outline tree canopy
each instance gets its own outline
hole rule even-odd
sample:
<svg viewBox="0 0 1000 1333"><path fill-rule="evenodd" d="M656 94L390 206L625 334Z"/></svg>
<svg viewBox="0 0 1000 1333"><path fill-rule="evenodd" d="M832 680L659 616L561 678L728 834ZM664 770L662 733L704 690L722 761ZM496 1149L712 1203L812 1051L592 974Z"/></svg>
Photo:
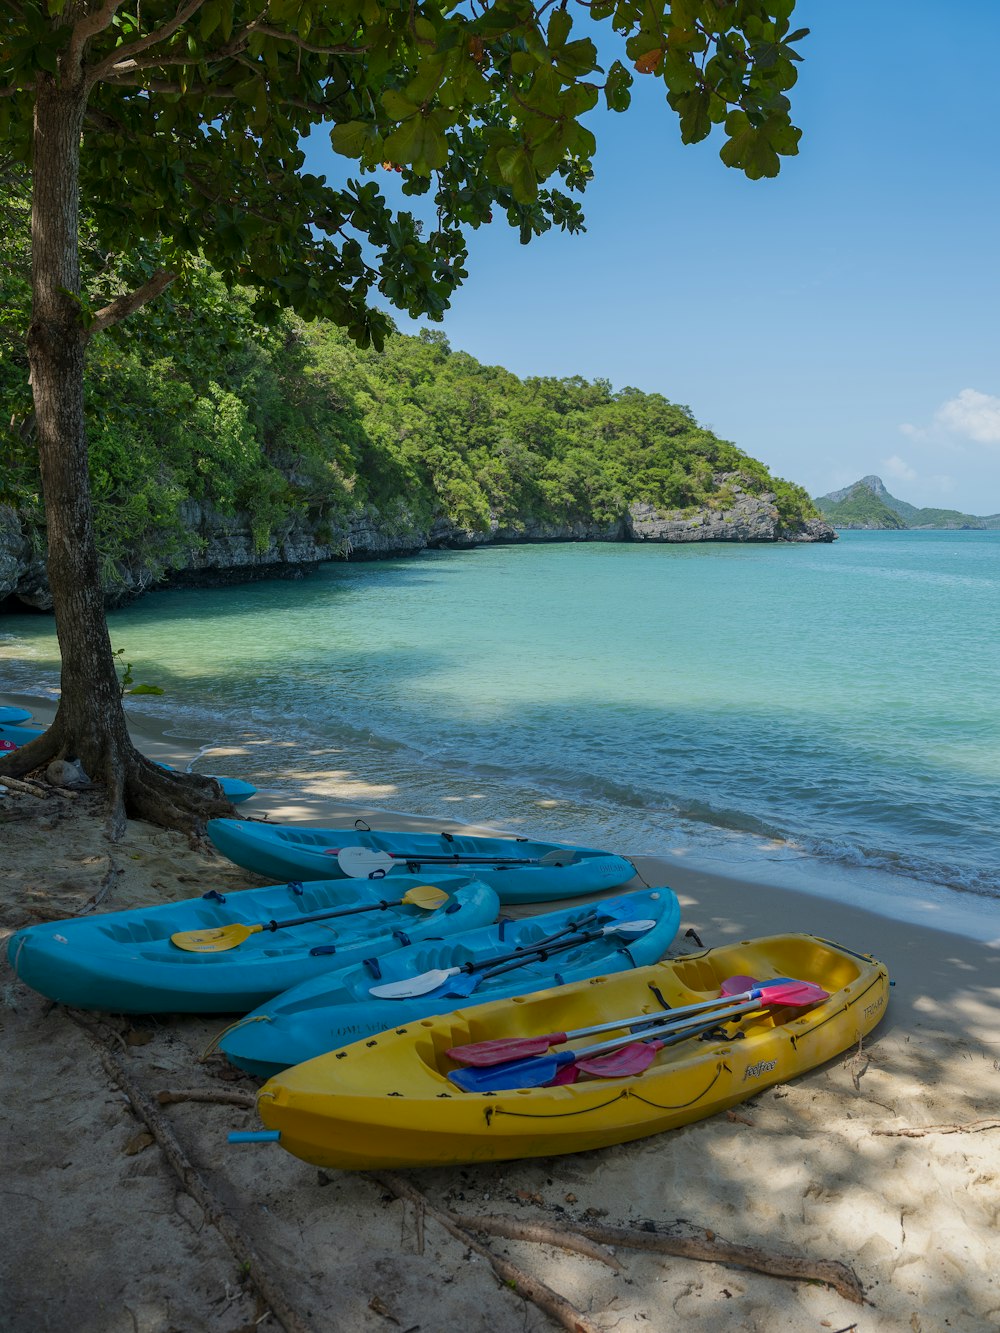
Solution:
<svg viewBox="0 0 1000 1333"><path fill-rule="evenodd" d="M792 0L242 0L10 0L0 8L0 145L31 174L32 313L27 340L52 594L62 660L60 703L52 729L0 763L8 774L72 753L108 785L114 832L122 830L128 809L174 824L219 811L220 792L161 771L137 755L128 736L104 613L88 466L84 389L86 348L94 336L139 310L202 258L230 285L248 285L260 304L333 320L360 344L382 345L390 323L376 301L439 319L465 272L467 234L501 209L525 241L554 225L574 230L583 224L577 196L591 177L594 135L582 120L602 99L612 112L627 109L634 74L661 79L685 141L695 143L721 127L723 162L753 178L772 175L799 144L788 101L803 30L791 31ZM323 128L344 165L343 178L330 182L306 170L302 138ZM88 205L90 242L105 259L92 286L81 283L80 196ZM403 197L422 198L423 217L391 205L371 175L387 169L398 175ZM600 34L621 56L601 61L595 36Z"/></svg>
<svg viewBox="0 0 1000 1333"><path fill-rule="evenodd" d="M160 237L162 270L180 273L187 257L201 252L228 281L246 281L308 318L320 314L346 326L360 342L384 336L386 318L370 304L378 296L411 313L439 317L465 274L466 235L500 210L525 240L555 225L575 231L583 222L576 196L591 177L595 138L583 119L600 102L616 113L627 109L634 77L660 78L685 142L698 142L722 126L721 159L753 178L777 175L781 156L797 153L799 131L791 124L789 98L804 30L791 31L792 0L623 0L585 5L517 0L455 5L433 0L124 0L13 0L0 15L0 141L30 162L35 96L47 79L65 84L78 64L87 95L80 165L80 191L92 208L98 243L115 254ZM301 139L322 125L344 165L343 179L329 182L305 170ZM427 196L428 225L406 210L394 211L371 173L398 171L404 196ZM595 35L623 57L600 62ZM84 299L83 319L108 320Z"/></svg>

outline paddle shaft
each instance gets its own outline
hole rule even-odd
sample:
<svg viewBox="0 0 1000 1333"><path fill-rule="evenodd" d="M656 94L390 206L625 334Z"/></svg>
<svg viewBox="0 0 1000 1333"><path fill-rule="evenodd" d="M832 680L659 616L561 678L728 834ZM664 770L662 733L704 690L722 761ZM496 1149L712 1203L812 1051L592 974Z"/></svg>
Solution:
<svg viewBox="0 0 1000 1333"><path fill-rule="evenodd" d="M386 910L391 907L405 905L403 899L396 900L383 900L374 904L367 904L345 909L339 909L307 915L283 921L272 921L261 924L261 929L269 931L331 918L345 916L378 910Z"/></svg>
<svg viewBox="0 0 1000 1333"><path fill-rule="evenodd" d="M544 949L567 936L578 934L598 919L599 912L595 909L587 913L577 921L566 925L558 931L543 937L531 944L518 947L504 955L499 955L493 958L480 961L470 960L458 969L462 972L471 972L513 959L526 952L533 952Z"/></svg>
<svg viewBox="0 0 1000 1333"><path fill-rule="evenodd" d="M745 1013L765 1007L767 1002L762 1003L757 999L751 999L739 1004L734 1004L704 1017L690 1017L677 1021L668 1021L651 1027L640 1034L640 1040L646 1041L664 1034L669 1035L678 1034L678 1039L691 1035L691 1031L710 1030L720 1022L726 1022ZM575 1062L582 1058L588 1058L630 1044L636 1040L636 1034L630 1033L575 1051L558 1052L555 1056L562 1063Z"/></svg>
<svg viewBox="0 0 1000 1333"><path fill-rule="evenodd" d="M461 1063L482 1067L504 1063L510 1060L544 1054L550 1046L562 1044L570 1040L620 1028L659 1023L746 1000L764 998L767 1003L780 1003L783 995L789 993L782 987L790 987L793 1002L803 984L787 977L764 983L758 983L741 993L729 993L713 999L669 1010L623 1017L568 1031L556 1032L530 1037L501 1038L454 1048L447 1053Z"/></svg>
<svg viewBox="0 0 1000 1333"><path fill-rule="evenodd" d="M360 844L350 844L338 850L329 849L328 854L335 854L339 868L347 877L362 878L378 878L399 865L417 868L423 865L447 866L476 865L487 866L497 869L527 866L546 867L573 863L577 858L577 849L569 848L564 851L556 848L539 858L515 857L453 853L423 853L417 852L394 853Z"/></svg>
<svg viewBox="0 0 1000 1333"><path fill-rule="evenodd" d="M411 979L370 988L369 993L379 998L409 998L432 993L454 977L474 974L482 969L492 969L498 964L509 963L512 970L526 961L538 961L538 956L569 949L613 931L615 925L590 931L581 930L582 923L567 927L530 945L522 946L507 953L481 960L472 960L448 969L434 970ZM412 989L429 977L433 978L433 985L427 985L426 989ZM588 916L599 915L596 910Z"/></svg>
<svg viewBox="0 0 1000 1333"><path fill-rule="evenodd" d="M390 858L407 863L428 864L475 864L508 866L513 865L542 865L542 858L512 858L496 856L432 853L396 853L364 848ZM345 849L330 849L324 854L340 855ZM350 846L362 846L353 844Z"/></svg>
<svg viewBox="0 0 1000 1333"><path fill-rule="evenodd" d="M482 968L488 968L499 962L505 962L543 951L567 935L580 933L584 923L597 917L598 913L594 910L582 918L580 922L564 927L559 931L537 941L532 945L521 946L504 954L481 960L471 960L448 969L436 969L412 978L378 987L370 988L370 993L382 998L393 998L391 987L396 987L399 998L410 998L414 994L430 993L452 977ZM434 978L434 984L427 987L427 991L407 992L401 988L414 986L429 976Z"/></svg>
<svg viewBox="0 0 1000 1333"><path fill-rule="evenodd" d="M541 962L560 953L569 951L581 945L614 933L623 927L613 925L608 927L580 934L575 938L571 938L550 944L539 944L523 951L521 955L502 966L489 966L488 970L472 974L475 985L468 991L455 991L460 996L471 994L484 981L517 969L528 962ZM652 929L655 923L651 923L646 929ZM442 986L449 982L441 982Z"/></svg>
<svg viewBox="0 0 1000 1333"><path fill-rule="evenodd" d="M566 939L551 947L547 945L535 946L532 952L539 954L531 961L542 961L553 954L564 952L609 934L614 934L616 927L606 929L597 929L580 934L577 938ZM521 960L509 961L503 966L491 966L479 976L479 980L485 980L515 969L520 965ZM493 960L494 965L502 960Z"/></svg>

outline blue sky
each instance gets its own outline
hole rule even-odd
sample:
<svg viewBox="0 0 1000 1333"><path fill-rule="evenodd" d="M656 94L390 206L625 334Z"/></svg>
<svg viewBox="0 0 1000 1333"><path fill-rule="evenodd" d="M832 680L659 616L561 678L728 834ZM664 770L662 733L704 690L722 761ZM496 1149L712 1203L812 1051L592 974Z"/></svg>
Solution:
<svg viewBox="0 0 1000 1333"><path fill-rule="evenodd" d="M923 0L798 0L793 26L810 26L792 106L803 135L798 158L786 160L778 180L752 182L722 165L714 142L684 147L659 83L637 75L632 108L622 116L596 112L588 122L599 140L595 179L583 197L588 229L582 237L551 233L524 247L499 219L473 236L468 279L442 325L454 347L520 374L606 376L616 388L632 385L689 405L699 420L815 496L876 472L893 494L919 505L942 505L980 514L1000 512L1000 244L1000 148L996 120L995 52L1000 48L1000 3L980 0L944 5ZM310 165L339 178L344 162L313 143Z"/></svg>

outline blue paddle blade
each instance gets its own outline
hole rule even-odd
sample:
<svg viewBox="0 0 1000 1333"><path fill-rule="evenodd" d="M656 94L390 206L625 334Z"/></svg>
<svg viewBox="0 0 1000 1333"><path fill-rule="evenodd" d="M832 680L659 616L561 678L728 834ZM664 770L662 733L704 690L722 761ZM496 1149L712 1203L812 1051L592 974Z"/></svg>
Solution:
<svg viewBox="0 0 1000 1333"><path fill-rule="evenodd" d="M545 1086L555 1081L562 1066L575 1063L575 1053L568 1051L544 1057L535 1057L509 1062L505 1065L488 1068L464 1067L450 1072L446 1077L463 1091L478 1092L514 1090L520 1088Z"/></svg>
<svg viewBox="0 0 1000 1333"><path fill-rule="evenodd" d="M464 998L473 993L482 979L482 973L472 972L458 975L449 979L438 988L427 993L427 998L452 998L459 999Z"/></svg>

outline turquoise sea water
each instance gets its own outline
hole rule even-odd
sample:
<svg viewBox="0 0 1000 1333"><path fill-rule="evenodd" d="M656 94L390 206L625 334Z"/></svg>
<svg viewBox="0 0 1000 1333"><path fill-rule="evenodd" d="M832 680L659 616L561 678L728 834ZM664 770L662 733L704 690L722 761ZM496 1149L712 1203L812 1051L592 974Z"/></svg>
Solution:
<svg viewBox="0 0 1000 1333"><path fill-rule="evenodd" d="M844 533L834 545L742 546L563 545L489 548L373 564L327 564L299 581L276 581L221 590L156 592L110 618L112 638L144 678L168 689L163 701L142 701L141 713L170 719L171 731L241 748L224 767L270 791L301 782L398 809L463 819L630 851L673 853L742 875L754 863L880 874L924 886L1000 899L1000 533ZM58 684L54 634L47 617L0 617L0 688L18 693Z"/></svg>

